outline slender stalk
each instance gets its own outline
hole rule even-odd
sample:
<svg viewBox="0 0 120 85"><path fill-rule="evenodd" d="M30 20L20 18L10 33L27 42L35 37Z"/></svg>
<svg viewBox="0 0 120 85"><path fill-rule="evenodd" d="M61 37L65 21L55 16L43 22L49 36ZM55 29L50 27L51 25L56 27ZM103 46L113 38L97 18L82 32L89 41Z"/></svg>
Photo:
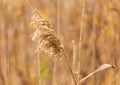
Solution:
<svg viewBox="0 0 120 85"><path fill-rule="evenodd" d="M60 0L55 1L57 2L56 5L56 22L57 28L56 26L57 34L60 35ZM56 70L57 64L56 63L58 62L54 61L53 66L53 75L52 84L55 85L56 85Z"/></svg>
<svg viewBox="0 0 120 85"><path fill-rule="evenodd" d="M41 85L40 72L40 55L38 51L37 56L38 68L38 85ZM39 46L39 41L38 44Z"/></svg>
<svg viewBox="0 0 120 85"><path fill-rule="evenodd" d="M66 55L64 55L65 60L69 69L74 81L75 85L77 85L76 79L74 74L72 70L72 68Z"/></svg>
<svg viewBox="0 0 120 85"><path fill-rule="evenodd" d="M56 85L56 64L57 66L56 62L57 64L56 59L53 64L53 78L52 82L53 84L51 85Z"/></svg>
<svg viewBox="0 0 120 85"><path fill-rule="evenodd" d="M61 0L57 0L56 9L56 20L57 24L56 22L57 28L56 26L57 34L60 35L60 4L61 6L60 1ZM53 85L56 85L56 70L57 64L56 63L58 62L54 61L53 66L53 80L52 81Z"/></svg>
<svg viewBox="0 0 120 85"><path fill-rule="evenodd" d="M8 77L8 85L10 84L10 79L9 81L10 77L10 43L11 45L10 40L11 36L10 38L11 34L11 31L9 27L8 32L8 50L7 48L8 52L7 54L8 60L7 64L8 62L8 69L7 73Z"/></svg>
<svg viewBox="0 0 120 85"><path fill-rule="evenodd" d="M81 27L80 31L79 44L79 48L81 46L82 40L83 29L81 25L80 29ZM82 12L81 21L81 23L84 17L85 4L85 0L84 0L83 7L82 8Z"/></svg>
<svg viewBox="0 0 120 85"><path fill-rule="evenodd" d="M57 34L60 35L60 10L61 4L61 0L57 0L57 11L56 9L57 13Z"/></svg>
<svg viewBox="0 0 120 85"><path fill-rule="evenodd" d="M2 37L1 44L1 50L3 51L2 54L3 57L0 58L4 59L4 61L1 73L2 73L3 77L3 82L5 85L9 85L8 82L8 67L7 69L8 65L6 54L8 53L6 53L5 44L6 44L5 35L6 29L3 28L5 28L4 25L5 24L3 20L1 23L1 27L0 25L1 29L1 39ZM0 19L1 22L2 18L3 14L0 14L1 21ZM4 12L4 11L3 10L3 12ZM3 72L4 72L4 73L3 74Z"/></svg>
<svg viewBox="0 0 120 85"><path fill-rule="evenodd" d="M115 60L116 62L116 58L117 57L113 56L113 61L114 73L114 85L116 85L117 78L116 77L116 65Z"/></svg>
<svg viewBox="0 0 120 85"><path fill-rule="evenodd" d="M95 62L95 56L96 56L96 25L94 24L94 21L96 17L95 11L96 12L96 9L95 9L96 5L93 6L93 18L92 19L93 19L93 22L92 23L93 32L92 32L92 41L93 41L93 45L92 45L92 52L93 52L91 60L92 60L92 66L91 66L91 70L94 70L95 69L96 62ZM91 78L91 81L93 85L95 83L95 77L94 76ZM99 73L96 75L99 76ZM96 3L95 3L96 4Z"/></svg>
<svg viewBox="0 0 120 85"><path fill-rule="evenodd" d="M77 70L79 70L78 74L78 78L79 78L80 70L80 58L81 52L80 54L82 41L83 29L81 24L81 26L80 29L81 27L80 31L79 44L79 50L78 54L79 58L79 64L78 62L79 69ZM82 10L81 23L84 17L85 4L85 0L84 0L83 7L82 6Z"/></svg>
<svg viewBox="0 0 120 85"><path fill-rule="evenodd" d="M72 68L74 73L75 71L75 66L76 68L75 64L77 55L75 54L77 54L76 45L75 41L72 41L73 47L73 59ZM74 85L73 79L72 81L72 85Z"/></svg>

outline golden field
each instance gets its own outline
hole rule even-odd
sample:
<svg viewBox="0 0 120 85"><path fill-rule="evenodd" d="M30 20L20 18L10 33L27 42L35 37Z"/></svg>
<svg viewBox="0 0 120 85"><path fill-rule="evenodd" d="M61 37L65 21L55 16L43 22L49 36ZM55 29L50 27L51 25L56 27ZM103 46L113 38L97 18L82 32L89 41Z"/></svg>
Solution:
<svg viewBox="0 0 120 85"><path fill-rule="evenodd" d="M120 0L0 0L0 85L120 85L120 69L119 71L120 63ZM37 37L37 42L32 41L32 39L41 34L41 36ZM37 16L42 15L43 19ZM35 10L37 10L36 12L40 14L35 14ZM84 78L88 75L89 77L86 79ZM37 21L40 24L36 24ZM35 34L36 31L39 34ZM63 49L65 51L62 53ZM39 21L43 20L43 22ZM40 29L40 33L39 33L39 29ZM64 60L67 59L67 61Z"/></svg>

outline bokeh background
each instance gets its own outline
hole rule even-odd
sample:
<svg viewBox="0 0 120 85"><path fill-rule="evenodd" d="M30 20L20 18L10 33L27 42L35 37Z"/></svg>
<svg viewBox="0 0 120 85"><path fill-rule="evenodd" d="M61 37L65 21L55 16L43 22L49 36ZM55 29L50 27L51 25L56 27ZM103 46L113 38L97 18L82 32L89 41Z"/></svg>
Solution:
<svg viewBox="0 0 120 85"><path fill-rule="evenodd" d="M49 21L56 32L59 36L64 45L65 50L68 57L75 73L77 73L80 67L80 77L76 80L78 80L84 77L95 70L99 66L106 63L113 65L113 61L115 61L116 68L116 85L120 85L120 73L119 69L120 65L120 0L86 0L85 2L84 13L82 13L83 6L84 2L83 0L0 0L0 85L38 85L38 74L40 71L40 79L41 85L74 85L71 75L63 59L59 58L55 60L46 55L40 55L40 70L38 73L37 53L35 53L36 45L31 39L32 35L35 30L34 26L30 25L32 13L31 7L34 7L39 10L44 17ZM82 85L114 85L114 72L111 68L106 70L98 73L86 80ZM81 49L78 48L79 43L80 31L82 28L82 36ZM80 61L80 66L78 65Z"/></svg>

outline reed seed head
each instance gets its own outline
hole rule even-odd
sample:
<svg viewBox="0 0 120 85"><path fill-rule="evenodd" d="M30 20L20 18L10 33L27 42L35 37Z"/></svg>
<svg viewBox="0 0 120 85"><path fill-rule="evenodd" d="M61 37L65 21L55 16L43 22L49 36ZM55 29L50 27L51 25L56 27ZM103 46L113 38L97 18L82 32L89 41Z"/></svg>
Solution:
<svg viewBox="0 0 120 85"><path fill-rule="evenodd" d="M52 30L52 28L47 20L42 17L39 12L35 9L33 10L32 23L33 24L34 24L36 28L36 29L33 35L32 39L33 41L37 41L38 44L37 47L36 51L39 52L43 51L44 52L50 56L56 57L59 56L59 57L63 56L63 52L64 54L63 49L63 48L61 44L60 40L57 36L54 30L53 28Z"/></svg>

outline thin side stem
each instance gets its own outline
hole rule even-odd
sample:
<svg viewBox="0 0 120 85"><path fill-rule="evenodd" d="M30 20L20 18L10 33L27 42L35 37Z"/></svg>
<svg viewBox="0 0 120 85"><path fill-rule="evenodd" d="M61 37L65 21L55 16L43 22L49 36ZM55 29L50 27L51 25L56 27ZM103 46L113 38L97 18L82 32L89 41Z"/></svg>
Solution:
<svg viewBox="0 0 120 85"><path fill-rule="evenodd" d="M58 62L54 61L53 65L54 63L53 68L53 80L52 81L53 85L56 85L56 63Z"/></svg>
<svg viewBox="0 0 120 85"><path fill-rule="evenodd" d="M37 56L38 68L38 85L41 85L40 74L40 55L38 51ZM39 41L38 44L39 46Z"/></svg>
<svg viewBox="0 0 120 85"><path fill-rule="evenodd" d="M8 50L7 48L8 52L7 54L8 58L8 73L7 71L8 79L8 85L10 84L10 41L11 31L9 27L8 32Z"/></svg>
<svg viewBox="0 0 120 85"><path fill-rule="evenodd" d="M75 41L72 41L73 47L73 59L72 66L73 72L75 72L75 68L76 68L75 64L77 55L75 54L77 54L76 45ZM74 85L73 79L72 81L72 85Z"/></svg>
<svg viewBox="0 0 120 85"><path fill-rule="evenodd" d="M80 31L79 44L79 50L78 54L79 58L79 64L78 62L79 69L77 70L79 70L78 74L78 78L79 78L80 70L80 57L81 53L80 55L82 41L83 29L81 24L81 26L80 29L81 27ZM81 23L84 17L85 4L85 0L84 0L83 7L82 6L82 10Z"/></svg>
<svg viewBox="0 0 120 85"><path fill-rule="evenodd" d="M80 29L81 27L80 31L80 35L79 42L79 47L81 45L82 41L82 37L83 29L81 25ZM81 21L81 23L84 17L85 4L85 0L84 0L83 7L82 8L82 12Z"/></svg>
<svg viewBox="0 0 120 85"><path fill-rule="evenodd" d="M64 55L64 57L69 69L74 81L75 85L77 85L76 79L74 74L72 70L72 68L66 55Z"/></svg>
<svg viewBox="0 0 120 85"><path fill-rule="evenodd" d="M117 57L113 56L113 60L114 72L114 85L116 85L117 78L116 77L116 65L115 60L116 62L116 58Z"/></svg>
<svg viewBox="0 0 120 85"><path fill-rule="evenodd" d="M61 4L61 0L57 0L57 11L56 9L57 13L57 34L60 35L60 10Z"/></svg>

